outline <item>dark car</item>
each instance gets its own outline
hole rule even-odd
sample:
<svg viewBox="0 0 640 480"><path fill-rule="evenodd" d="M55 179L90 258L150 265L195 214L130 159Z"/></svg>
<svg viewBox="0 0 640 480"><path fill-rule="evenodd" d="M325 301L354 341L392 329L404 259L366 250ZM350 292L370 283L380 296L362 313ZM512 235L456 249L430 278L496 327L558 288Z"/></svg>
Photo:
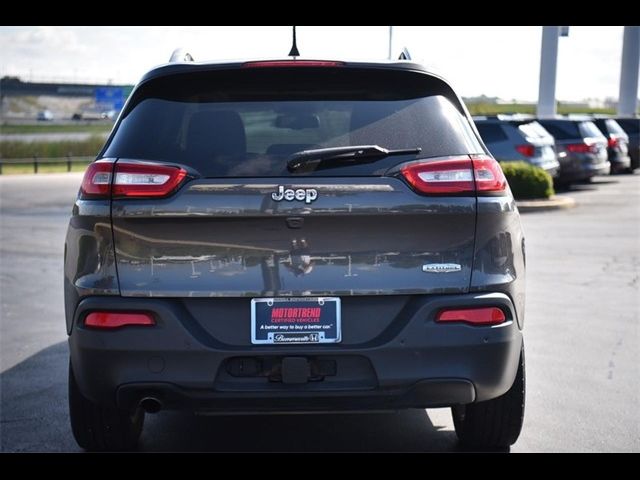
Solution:
<svg viewBox="0 0 640 480"><path fill-rule="evenodd" d="M616 121L628 136L629 142L628 144L630 160L630 168L632 171L640 167L640 118L616 118Z"/></svg>
<svg viewBox="0 0 640 480"><path fill-rule="evenodd" d="M608 153L608 159L611 165L611 173L615 173L628 172L630 168L631 164L629 153L629 137L621 127L614 119L608 118L595 118L594 122L607 139L608 143L607 151Z"/></svg>
<svg viewBox="0 0 640 480"><path fill-rule="evenodd" d="M572 182L588 180L597 175L605 175L610 173L610 166L607 153L607 139L591 120L561 117L550 119L538 119L539 123L555 138L558 157L560 164L560 171L557 181L562 184L567 184Z"/></svg>
<svg viewBox="0 0 640 480"><path fill-rule="evenodd" d="M510 161L525 161L546 171L554 178L558 173L560 166L555 152L554 139L537 121L516 116L499 115L492 117L474 117L477 128L485 144L492 154L499 162Z"/></svg>
<svg viewBox="0 0 640 480"><path fill-rule="evenodd" d="M382 411L410 408L452 407L456 431L462 443L479 448L504 447L517 441L524 413L524 242L518 211L501 169L484 146L460 98L446 82L413 63L355 63L281 60L222 64L171 64L149 71L135 88L97 160L88 166L73 210L65 245L65 307L70 349L69 396L72 431L79 445L90 450L131 449L137 444L145 413L174 408L213 415L270 412Z"/></svg>

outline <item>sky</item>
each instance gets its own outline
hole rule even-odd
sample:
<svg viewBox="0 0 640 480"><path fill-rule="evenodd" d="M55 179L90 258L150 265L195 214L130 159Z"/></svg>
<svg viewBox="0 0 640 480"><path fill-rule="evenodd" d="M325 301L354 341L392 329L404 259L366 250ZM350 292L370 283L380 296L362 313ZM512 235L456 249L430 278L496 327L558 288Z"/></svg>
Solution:
<svg viewBox="0 0 640 480"><path fill-rule="evenodd" d="M185 47L197 61L254 58L281 58L286 56L291 45L291 26L127 27L59 27L25 26L21 27L0 27L0 76L16 75L26 79L51 79L123 83L135 83L150 67L167 62L174 48ZM477 96L483 94L502 98L533 101L537 100L541 33L543 28L532 26L515 27L395 26L393 47L394 57L406 46L414 60L426 65L428 69L445 77L462 96ZM623 28L612 26L601 27L571 26L569 37L560 38L557 89L557 99L574 101L590 98L618 97L618 91ZM387 58L389 26L298 26L298 45L302 58L373 60Z"/></svg>

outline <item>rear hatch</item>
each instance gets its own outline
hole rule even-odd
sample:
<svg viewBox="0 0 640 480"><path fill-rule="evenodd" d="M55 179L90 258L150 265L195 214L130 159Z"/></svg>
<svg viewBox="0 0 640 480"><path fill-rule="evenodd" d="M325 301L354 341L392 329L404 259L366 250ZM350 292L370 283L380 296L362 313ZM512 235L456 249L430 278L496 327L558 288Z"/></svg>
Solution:
<svg viewBox="0 0 640 480"><path fill-rule="evenodd" d="M626 157L629 153L629 137L617 122L612 119L604 119L596 123L599 128L602 125L601 131L606 135L608 135L608 143L610 151L613 157Z"/></svg>
<svg viewBox="0 0 640 480"><path fill-rule="evenodd" d="M555 139L558 155L562 163L571 162L576 167L583 165L590 167L604 163L607 159L607 140L594 123L590 121L586 121L562 119L540 120L544 128L552 134Z"/></svg>
<svg viewBox="0 0 640 480"><path fill-rule="evenodd" d="M556 154L554 138L536 121L515 121L513 123L517 128L520 135L524 138L526 145L520 152L527 155L531 163L546 170L558 169L559 165Z"/></svg>
<svg viewBox="0 0 640 480"><path fill-rule="evenodd" d="M604 163L607 159L607 149L608 143L607 139L592 121L582 121L584 122L579 122L578 127L583 139L584 143L590 146L590 153L593 153L593 157L592 162L595 164Z"/></svg>
<svg viewBox="0 0 640 480"><path fill-rule="evenodd" d="M123 297L181 297L340 296L463 293L469 290L475 234L476 204L475 195L425 195L417 193L399 173L399 165L421 159L464 158L484 152L458 99L447 84L436 77L413 71L358 66L270 67L210 69L161 76L144 82L135 90L102 156L118 162L147 161L178 166L187 171L187 180L166 199L113 198L112 215L119 282ZM407 153L349 161L338 159L313 163L293 170L286 165L292 154L302 150L374 144L389 149L410 149ZM444 265L451 265L447 273L435 272Z"/></svg>

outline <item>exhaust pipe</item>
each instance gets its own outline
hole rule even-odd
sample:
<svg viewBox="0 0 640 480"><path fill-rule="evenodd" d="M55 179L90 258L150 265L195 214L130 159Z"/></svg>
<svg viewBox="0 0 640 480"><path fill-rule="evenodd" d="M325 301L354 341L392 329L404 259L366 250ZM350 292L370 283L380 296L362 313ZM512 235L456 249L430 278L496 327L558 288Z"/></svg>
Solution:
<svg viewBox="0 0 640 480"><path fill-rule="evenodd" d="M160 411L162 407L160 400L154 397L145 397L140 401L139 406L147 413L156 413Z"/></svg>

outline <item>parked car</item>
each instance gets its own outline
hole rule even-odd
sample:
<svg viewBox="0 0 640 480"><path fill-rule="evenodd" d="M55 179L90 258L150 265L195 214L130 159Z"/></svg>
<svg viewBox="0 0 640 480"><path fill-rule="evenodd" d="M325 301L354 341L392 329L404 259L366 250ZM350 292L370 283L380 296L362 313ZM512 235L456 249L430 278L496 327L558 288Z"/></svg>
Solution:
<svg viewBox="0 0 640 480"><path fill-rule="evenodd" d="M614 119L597 117L593 121L607 139L608 143L607 151L608 155L608 159L611 165L611 173L629 172L631 164L628 145L629 143L629 137L621 127Z"/></svg>
<svg viewBox="0 0 640 480"><path fill-rule="evenodd" d="M39 111L37 115L37 120L40 121L51 121L55 118L54 117L51 111L47 110L42 110L44 111Z"/></svg>
<svg viewBox="0 0 640 480"><path fill-rule="evenodd" d="M596 175L605 175L610 173L610 165L607 154L607 139L591 120L587 118L579 118L557 117L550 119L538 119L539 123L555 138L558 157L560 164L560 171L557 181L561 184L589 180Z"/></svg>
<svg viewBox="0 0 640 480"><path fill-rule="evenodd" d="M546 171L553 177L557 176L560 166L556 155L553 136L546 131L537 121L522 116L500 115L488 117L474 117L474 121L485 144L495 158L499 161L525 161Z"/></svg>
<svg viewBox="0 0 640 480"><path fill-rule="evenodd" d="M181 62L150 70L136 87L97 160L87 167L65 241L65 307L70 349L69 392L71 428L78 443L87 450L133 449L141 432L145 412L174 409L217 414L386 410L451 406L456 432L462 443L478 448L505 447L517 440L523 422L525 369L522 334L525 290L524 240L517 208L499 164L484 147L458 94L443 80L411 62L377 63L280 60L218 64Z"/></svg>
<svg viewBox="0 0 640 480"><path fill-rule="evenodd" d="M628 145L631 162L630 168L632 171L640 167L640 118L616 118L617 122L624 131L628 135L629 141Z"/></svg>

